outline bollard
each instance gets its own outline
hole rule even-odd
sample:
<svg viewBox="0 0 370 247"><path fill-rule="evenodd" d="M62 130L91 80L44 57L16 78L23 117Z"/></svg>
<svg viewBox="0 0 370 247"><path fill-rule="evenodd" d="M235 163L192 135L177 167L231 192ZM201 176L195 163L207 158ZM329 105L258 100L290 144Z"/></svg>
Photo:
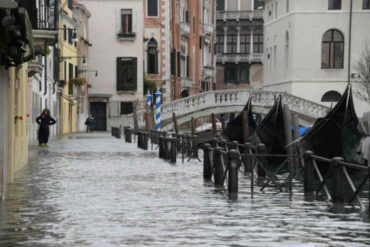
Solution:
<svg viewBox="0 0 370 247"><path fill-rule="evenodd" d="M192 139L192 150L193 156L191 156L195 159L199 159L198 148L197 137L195 134Z"/></svg>
<svg viewBox="0 0 370 247"><path fill-rule="evenodd" d="M344 192L343 183L346 179L342 171L342 165L339 163L343 161L343 158L339 157L336 157L331 160L332 170L333 179L332 180L332 198L333 202L344 202Z"/></svg>
<svg viewBox="0 0 370 247"><path fill-rule="evenodd" d="M131 128L127 128L127 141L128 143L132 143L132 133Z"/></svg>
<svg viewBox="0 0 370 247"><path fill-rule="evenodd" d="M174 164L176 164L177 158L177 139L175 138L169 138L170 146L171 144L170 149L170 162Z"/></svg>
<svg viewBox="0 0 370 247"><path fill-rule="evenodd" d="M163 143L163 138L164 137L160 136L159 135L158 140L159 154L159 158L163 158L163 146L162 141Z"/></svg>
<svg viewBox="0 0 370 247"><path fill-rule="evenodd" d="M168 141L168 137L163 137L162 141L163 149L163 159L168 160L169 158L169 154Z"/></svg>
<svg viewBox="0 0 370 247"><path fill-rule="evenodd" d="M224 172L224 168L222 162L222 158L223 154L221 153L223 150L224 149L220 147L216 147L218 148L215 148L213 153L214 171L214 175L213 173L214 179L214 185L217 186L221 186L225 185L223 184L224 180L223 181Z"/></svg>
<svg viewBox="0 0 370 247"><path fill-rule="evenodd" d="M244 166L244 172L247 173L251 173L252 171L252 159L250 155L250 143L244 143L242 147L242 153L245 155L242 158L242 162Z"/></svg>
<svg viewBox="0 0 370 247"><path fill-rule="evenodd" d="M315 191L314 178L314 167L312 158L313 152L311 151L306 151L304 154L304 189L305 193L313 192Z"/></svg>
<svg viewBox="0 0 370 247"><path fill-rule="evenodd" d="M228 156L229 160L228 165L229 169L228 174L228 191L231 192L237 192L238 190L238 177L239 161L240 163L239 157L239 153L237 150L233 149L228 152Z"/></svg>
<svg viewBox="0 0 370 247"><path fill-rule="evenodd" d="M143 148L144 150L148 150L148 132L144 131L143 134Z"/></svg>
<svg viewBox="0 0 370 247"><path fill-rule="evenodd" d="M211 145L208 143L207 142L204 146L203 151L204 149L203 167L203 178L206 180L210 180L212 177L212 167L210 157L210 152L209 148L211 148Z"/></svg>
<svg viewBox="0 0 370 247"><path fill-rule="evenodd" d="M267 164L267 160L266 157L259 157L259 161L260 160L262 164L260 164L263 168L262 168L258 165L256 166L257 170L257 173L258 177L266 177L266 174L264 169L262 169L266 166L264 165ZM257 147L257 153L260 154L266 154L266 148L264 144L259 144Z"/></svg>

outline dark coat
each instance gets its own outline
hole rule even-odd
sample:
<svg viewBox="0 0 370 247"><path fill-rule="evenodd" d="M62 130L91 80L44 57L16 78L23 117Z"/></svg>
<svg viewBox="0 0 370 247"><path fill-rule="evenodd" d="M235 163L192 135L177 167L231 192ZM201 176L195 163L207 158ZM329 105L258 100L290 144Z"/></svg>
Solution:
<svg viewBox="0 0 370 247"><path fill-rule="evenodd" d="M56 122L57 121L50 116L40 115L40 116L36 118L36 122L40 125L40 129L45 129L50 127L48 126L55 124Z"/></svg>

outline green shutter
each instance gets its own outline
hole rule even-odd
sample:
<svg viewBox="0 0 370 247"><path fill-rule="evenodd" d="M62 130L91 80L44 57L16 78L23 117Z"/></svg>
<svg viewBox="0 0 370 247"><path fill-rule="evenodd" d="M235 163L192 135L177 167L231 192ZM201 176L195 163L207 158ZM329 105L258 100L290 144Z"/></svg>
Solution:
<svg viewBox="0 0 370 247"><path fill-rule="evenodd" d="M133 69L133 88L134 90L132 91L137 91L137 79L138 75L137 70L137 59L136 57L132 59Z"/></svg>

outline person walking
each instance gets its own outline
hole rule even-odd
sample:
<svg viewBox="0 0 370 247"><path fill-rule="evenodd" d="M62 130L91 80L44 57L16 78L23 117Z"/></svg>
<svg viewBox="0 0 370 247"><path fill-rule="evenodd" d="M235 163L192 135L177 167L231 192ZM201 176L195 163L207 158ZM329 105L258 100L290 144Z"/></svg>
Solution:
<svg viewBox="0 0 370 247"><path fill-rule="evenodd" d="M42 114L38 117L36 119L37 124L39 124L38 138L40 147L41 146L47 146L50 133L49 126L50 126L56 123L56 120L50 116L50 110L46 108L42 111Z"/></svg>
<svg viewBox="0 0 370 247"><path fill-rule="evenodd" d="M94 118L92 114L91 113L87 119L86 118L85 124L87 127L87 132L92 132L94 125Z"/></svg>

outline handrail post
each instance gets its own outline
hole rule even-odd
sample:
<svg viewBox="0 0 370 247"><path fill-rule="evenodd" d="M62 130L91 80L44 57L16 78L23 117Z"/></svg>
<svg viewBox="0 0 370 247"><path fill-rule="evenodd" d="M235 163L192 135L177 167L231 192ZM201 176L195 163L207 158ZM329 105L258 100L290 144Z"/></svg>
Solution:
<svg viewBox="0 0 370 247"><path fill-rule="evenodd" d="M237 150L233 149L228 152L228 156L229 160L228 165L229 169L228 174L228 191L231 192L237 192L238 190L238 172L240 160L239 159L239 154Z"/></svg>
<svg viewBox="0 0 370 247"><path fill-rule="evenodd" d="M208 149L212 147L211 146L209 143L206 143L203 148L204 152L202 153L204 154L203 161L203 178L206 180L210 180L212 177L212 167L209 154L210 150Z"/></svg>
<svg viewBox="0 0 370 247"><path fill-rule="evenodd" d="M249 157L250 145L252 144L248 143L244 143L246 144L243 144L242 149L243 156L242 157L242 162L244 166L244 171L245 173L249 173L252 172L252 161L250 155Z"/></svg>
<svg viewBox="0 0 370 247"><path fill-rule="evenodd" d="M171 144L170 149L170 162L174 164L176 164L177 158L177 139L175 138L169 138L170 144Z"/></svg>
<svg viewBox="0 0 370 247"><path fill-rule="evenodd" d="M223 168L222 159L222 154L223 148L219 147L216 147L213 152L214 172L213 177L214 175L214 185L217 186L223 186L224 166Z"/></svg>
<svg viewBox="0 0 370 247"><path fill-rule="evenodd" d="M339 163L342 162L343 162L343 158L339 157L336 157L331 160L332 169L333 173L332 188L332 198L333 202L342 202L344 201L343 188L343 182L345 181L345 177L343 180L342 164Z"/></svg>
<svg viewBox="0 0 370 247"><path fill-rule="evenodd" d="M192 148L193 158L195 159L199 159L198 148L197 135L193 135L192 140Z"/></svg>
<svg viewBox="0 0 370 247"><path fill-rule="evenodd" d="M149 132L145 131L143 133L143 148L144 150L148 150L148 133Z"/></svg>
<svg viewBox="0 0 370 247"><path fill-rule="evenodd" d="M257 153L262 155L266 154L266 146L262 143L257 146ZM257 169L257 173L258 177L266 177L266 175L265 170L261 168L261 166L257 165L256 167ZM259 161L260 160L262 164L260 164L264 168L267 163L267 161L266 157L259 157Z"/></svg>
<svg viewBox="0 0 370 247"><path fill-rule="evenodd" d="M306 151L304 154L304 189L305 193L312 192L316 191L315 190L314 181L314 174L313 157L312 159L313 152L311 151Z"/></svg>

